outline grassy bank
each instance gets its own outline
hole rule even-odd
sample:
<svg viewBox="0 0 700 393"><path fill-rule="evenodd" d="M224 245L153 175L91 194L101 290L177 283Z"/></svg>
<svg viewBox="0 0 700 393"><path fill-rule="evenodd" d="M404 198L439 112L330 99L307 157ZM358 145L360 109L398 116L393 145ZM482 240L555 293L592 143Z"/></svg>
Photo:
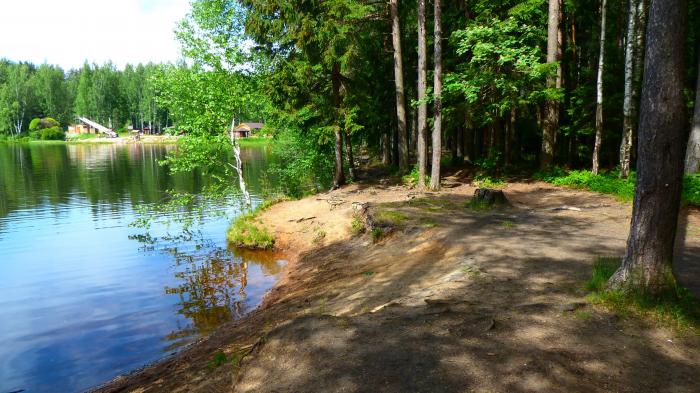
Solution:
<svg viewBox="0 0 700 393"><path fill-rule="evenodd" d="M632 293L619 290L611 290L607 288L607 282L621 264L621 258L599 257L594 264L591 277L586 283L586 288L590 293L588 298L592 303L601 305L615 312L624 317L631 316L639 316L653 321L660 324L673 327L683 331L688 330L697 331L700 326L700 305L687 289L677 286L660 297L654 298L642 293Z"/></svg>
<svg viewBox="0 0 700 393"><path fill-rule="evenodd" d="M238 139L239 144L243 147L247 147L266 146L271 144L272 140L271 138L259 137L246 137L248 138L244 138Z"/></svg>
<svg viewBox="0 0 700 393"><path fill-rule="evenodd" d="M616 171L596 175L589 171L578 170L574 171L567 171L557 168L547 173L538 173L534 175L535 178L555 185L583 189L612 195L623 201L632 201L634 196L636 177L634 173L627 179L621 179ZM685 176L682 197L682 201L690 205L700 206L700 174L694 174Z"/></svg>
<svg viewBox="0 0 700 393"><path fill-rule="evenodd" d="M274 238L267 228L259 222L258 215L275 204L288 199L284 197L277 197L267 200L250 212L237 217L231 224L227 233L227 241L237 247L251 249L272 249L274 246Z"/></svg>

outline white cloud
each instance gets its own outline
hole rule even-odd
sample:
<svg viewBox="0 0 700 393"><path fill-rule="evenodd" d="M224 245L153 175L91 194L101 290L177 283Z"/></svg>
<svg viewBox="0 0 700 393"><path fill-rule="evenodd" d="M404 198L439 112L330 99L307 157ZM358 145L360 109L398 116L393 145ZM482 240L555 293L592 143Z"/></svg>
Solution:
<svg viewBox="0 0 700 393"><path fill-rule="evenodd" d="M176 61L179 56L179 46L173 33L176 23L183 18L189 9L189 0L0 0L0 58L7 58L14 61L30 61L37 64L44 63L57 64L66 69L80 67L84 61L102 63L112 60L120 69L127 63Z"/></svg>

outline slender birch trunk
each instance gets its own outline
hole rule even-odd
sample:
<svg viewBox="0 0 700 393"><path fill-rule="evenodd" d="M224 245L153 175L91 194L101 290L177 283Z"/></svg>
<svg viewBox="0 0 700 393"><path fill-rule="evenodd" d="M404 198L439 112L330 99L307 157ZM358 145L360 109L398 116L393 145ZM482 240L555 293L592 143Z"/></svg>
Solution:
<svg viewBox="0 0 700 393"><path fill-rule="evenodd" d="M427 54L425 10L425 0L418 0L418 98L419 102L418 111L418 144L417 142L419 174L418 189L425 189L425 177L427 166L426 136L427 120L427 105L426 101L427 78Z"/></svg>
<svg viewBox="0 0 700 393"><path fill-rule="evenodd" d="M600 42L598 68L596 88L596 111L595 126L596 128L595 141L593 153L592 171L595 175L599 173L600 148L602 143L603 121L603 80L605 60L604 62L605 46L606 22L606 6L607 0L601 0L601 15Z"/></svg>
<svg viewBox="0 0 700 393"><path fill-rule="evenodd" d="M398 159L400 173L408 172L409 160L407 134L406 107L403 73L402 52L400 23L398 5L398 0L390 0L390 9L392 21L392 40L394 52L393 56L394 62L395 87L396 91L396 106L398 130Z"/></svg>
<svg viewBox="0 0 700 393"><path fill-rule="evenodd" d="M691 132L689 137L685 160L685 172L691 174L700 172L700 68L698 72L695 98L693 122ZM700 56L699 54L698 66L700 67Z"/></svg>
<svg viewBox="0 0 700 393"><path fill-rule="evenodd" d="M440 0L434 0L434 125L432 135L432 161L430 189L436 191L440 189L440 173L442 146L441 135L442 137L442 103L441 99L442 87L442 51L441 10L441 4Z"/></svg>
<svg viewBox="0 0 700 393"><path fill-rule="evenodd" d="M553 163L557 129L559 121L559 104L557 100L550 99L545 104L545 115L543 121L543 129L542 148L540 160L540 165L541 169L545 170L551 167ZM561 34L560 30L561 18L561 7L560 0L549 0L548 32L547 55L547 63L551 64L558 63L561 58ZM562 72L561 65L557 65L556 76L549 76L547 79L547 87L552 88L561 89L561 84Z"/></svg>
<svg viewBox="0 0 700 393"><path fill-rule="evenodd" d="M634 124L633 97L633 84L634 60L635 56L634 52L636 36L637 8L637 0L629 0L628 15L628 22L626 38L625 51L624 84L623 115L623 130L622 141L620 147L620 177L625 178L629 177Z"/></svg>
<svg viewBox="0 0 700 393"><path fill-rule="evenodd" d="M354 158L350 136L347 132L343 132L345 143L347 160L348 162L348 176L350 181L354 181L356 178L354 160Z"/></svg>

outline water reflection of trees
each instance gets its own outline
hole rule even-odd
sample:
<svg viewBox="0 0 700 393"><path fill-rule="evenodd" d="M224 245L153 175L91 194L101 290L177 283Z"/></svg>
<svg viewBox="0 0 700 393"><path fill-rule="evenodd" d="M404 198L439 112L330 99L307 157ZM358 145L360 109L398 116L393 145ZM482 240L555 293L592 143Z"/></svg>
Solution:
<svg viewBox="0 0 700 393"><path fill-rule="evenodd" d="M216 248L203 254L199 245L200 251L188 252L173 248L167 250L174 258L176 272L175 276L179 285L164 288L166 294L178 296L178 312L188 320L189 325L172 332L165 338L173 342L169 350L184 344L193 336L210 332L223 323L240 318L246 311L246 300L248 296L249 269L255 264L265 276L278 274L283 266L278 255L270 252L254 252ZM252 288L254 295L260 295L261 288Z"/></svg>
<svg viewBox="0 0 700 393"><path fill-rule="evenodd" d="M77 195L88 200L92 206L102 205L107 209L122 211L126 202L135 205L155 203L162 200L166 190L174 190L179 192L198 193L211 182L196 172L190 173L170 174L167 168L158 164L174 146L130 144L126 145L106 144L95 145L85 144L76 145L0 144L0 217L4 217L14 210L39 206L47 202L52 205L68 203ZM259 191L259 179L266 167L267 154L265 149L250 148L242 150L246 181L254 192Z"/></svg>

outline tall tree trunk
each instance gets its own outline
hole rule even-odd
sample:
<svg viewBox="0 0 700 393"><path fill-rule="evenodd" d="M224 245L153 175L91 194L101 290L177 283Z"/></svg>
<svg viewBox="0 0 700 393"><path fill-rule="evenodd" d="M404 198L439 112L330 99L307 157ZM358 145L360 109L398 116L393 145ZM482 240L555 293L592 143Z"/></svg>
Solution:
<svg viewBox="0 0 700 393"><path fill-rule="evenodd" d="M434 123L432 137L432 161L430 189L436 191L440 189L440 173L442 146L441 135L442 137L442 102L441 98L442 88L442 51L441 10L441 4L440 0L434 0L434 97Z"/></svg>
<svg viewBox="0 0 700 393"><path fill-rule="evenodd" d="M691 131L688 143L685 161L685 172L691 174L700 172L700 49L699 51L698 72L695 98L693 122Z"/></svg>
<svg viewBox="0 0 700 393"><path fill-rule="evenodd" d="M625 52L624 83L623 116L623 133L620 148L620 177L625 178L629 177L634 125L634 112L633 107L634 103L633 90L634 83L633 79L635 54L634 53L637 29L637 8L639 0L629 0L628 13L628 19Z"/></svg>
<svg viewBox="0 0 700 393"><path fill-rule="evenodd" d="M346 153L348 164L348 176L350 181L354 181L356 178L354 159L353 151L350 136L347 132L343 132L344 137L345 141Z"/></svg>
<svg viewBox="0 0 700 393"><path fill-rule="evenodd" d="M540 161L540 167L544 170L549 169L553 164L557 130L559 121L559 105L558 100L550 99L545 102L545 115L543 121L543 130L542 147ZM548 31L547 54L547 64L559 63L561 57L561 35L560 31L561 17L561 5L560 0L549 0ZM561 65L557 65L556 76L549 76L547 79L547 87L561 89L561 80L562 74Z"/></svg>
<svg viewBox="0 0 700 393"><path fill-rule="evenodd" d="M425 0L418 0L418 87L417 85L419 103L418 110L418 146L417 148L419 173L418 182L418 189L424 189L425 185L425 177L427 165L427 150L426 139L427 117L426 91L427 87L427 52L425 10Z"/></svg>
<svg viewBox="0 0 700 393"><path fill-rule="evenodd" d="M343 141L342 130L340 124L340 108L341 104L340 89L341 85L340 74L340 66L338 63L334 63L332 69L333 104L335 108L336 112L335 138L335 165L333 187L337 188L345 184L345 177L343 169Z"/></svg>
<svg viewBox="0 0 700 393"><path fill-rule="evenodd" d="M389 165L391 160L389 135L387 131L383 132L381 137L382 157L382 164L387 165Z"/></svg>
<svg viewBox="0 0 700 393"><path fill-rule="evenodd" d="M407 128L405 98L403 73L401 35L399 14L398 7L398 0L390 0L390 9L392 21L392 40L394 52L393 56L396 94L396 107L398 127L398 160L400 173L408 172L409 162L407 134Z"/></svg>
<svg viewBox="0 0 700 393"><path fill-rule="evenodd" d="M596 131L592 162L592 170L595 175L599 173L600 150L602 142L603 122L603 86L605 43L606 21L606 6L607 0L601 0L601 14L600 43L596 91L596 114L595 123Z"/></svg>
<svg viewBox="0 0 700 393"><path fill-rule="evenodd" d="M682 186L686 120L684 110L683 90L684 86L684 47L688 8L686 0L652 1L650 12L640 116L637 174L637 180L630 232L625 255L621 266L611 278L610 286L657 295L672 287L675 283L672 271L672 264Z"/></svg>

